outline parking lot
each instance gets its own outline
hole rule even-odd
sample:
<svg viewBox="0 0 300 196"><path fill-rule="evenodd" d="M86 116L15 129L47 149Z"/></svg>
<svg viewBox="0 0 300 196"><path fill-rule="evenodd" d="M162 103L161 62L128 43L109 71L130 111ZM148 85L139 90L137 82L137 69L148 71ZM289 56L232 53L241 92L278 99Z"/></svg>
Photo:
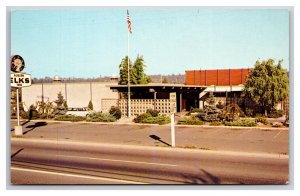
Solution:
<svg viewBox="0 0 300 196"><path fill-rule="evenodd" d="M164 147L171 145L170 126L144 125L140 125L91 123L80 123L44 121L32 121L23 125L24 138L33 138L59 140L67 140L89 142L109 143L131 145L138 145ZM289 132L288 128L240 128L218 127L188 126L176 126L175 130L176 134L176 147L194 149L213 150L270 153L288 154L289 150ZM13 126L17 123L11 120L11 135L14 136Z"/></svg>

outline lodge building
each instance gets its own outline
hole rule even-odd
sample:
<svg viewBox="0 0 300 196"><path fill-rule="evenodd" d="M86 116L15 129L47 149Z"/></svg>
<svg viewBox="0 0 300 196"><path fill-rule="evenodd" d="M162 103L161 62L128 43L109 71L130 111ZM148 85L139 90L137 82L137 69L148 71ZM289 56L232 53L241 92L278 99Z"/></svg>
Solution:
<svg viewBox="0 0 300 196"><path fill-rule="evenodd" d="M174 84L152 83L145 85L130 85L131 97L131 114L136 115L143 113L149 108L157 110L164 114L168 114L176 112L188 111L192 108L203 108L206 100L210 92L214 94L216 101L225 104L236 102L242 107L251 107L251 103L245 103L245 100L240 97L247 77L251 70L249 69L219 69L217 70L189 70L185 72L185 84ZM116 78L114 76L110 82L75 82L71 83L56 79L53 83L36 84L22 89L22 100L25 111L37 101L56 101L58 92L61 92L69 107L87 107L90 100L92 101L95 111L108 112L111 106L117 106L121 109L122 114L126 115L128 111L128 100L127 95L128 89L128 85L118 85ZM284 104L279 104L278 109L287 109Z"/></svg>

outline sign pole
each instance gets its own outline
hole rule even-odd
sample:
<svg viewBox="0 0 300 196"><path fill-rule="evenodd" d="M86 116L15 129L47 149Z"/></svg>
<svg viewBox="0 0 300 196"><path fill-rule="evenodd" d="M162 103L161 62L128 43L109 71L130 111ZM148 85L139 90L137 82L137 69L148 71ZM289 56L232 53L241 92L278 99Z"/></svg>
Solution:
<svg viewBox="0 0 300 196"><path fill-rule="evenodd" d="M17 88L17 126L15 126L15 135L23 135L22 125L21 127L20 125L20 117L19 113L20 115L19 104L19 88Z"/></svg>
<svg viewBox="0 0 300 196"><path fill-rule="evenodd" d="M17 88L17 126L20 126L20 122L19 111L19 88Z"/></svg>
<svg viewBox="0 0 300 196"><path fill-rule="evenodd" d="M173 112L171 115L171 139L172 147L175 147L175 115Z"/></svg>
<svg viewBox="0 0 300 196"><path fill-rule="evenodd" d="M19 98L19 88L32 85L31 84L31 80L30 75L26 74L24 74L21 72L25 67L25 62L23 58L19 55L14 55L11 59L11 71L14 73L11 73L11 87L15 87L17 88L16 93L17 91L17 126L15 126L15 135L17 135L22 136L23 134L22 126L20 124L20 117Z"/></svg>

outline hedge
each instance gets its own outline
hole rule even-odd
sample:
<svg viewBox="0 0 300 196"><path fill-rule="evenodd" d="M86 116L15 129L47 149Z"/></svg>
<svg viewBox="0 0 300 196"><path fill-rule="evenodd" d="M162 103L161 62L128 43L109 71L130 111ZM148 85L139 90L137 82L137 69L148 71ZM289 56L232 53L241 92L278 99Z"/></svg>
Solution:
<svg viewBox="0 0 300 196"><path fill-rule="evenodd" d="M63 121L68 121L75 122L82 121L86 120L86 117L73 115L58 115L54 117L54 120Z"/></svg>
<svg viewBox="0 0 300 196"><path fill-rule="evenodd" d="M199 118L195 117L191 117L185 116L184 118L179 120L178 123L178 124L185 125L202 125L204 124L203 121L202 122Z"/></svg>
<svg viewBox="0 0 300 196"><path fill-rule="evenodd" d="M116 117L113 116L113 115L105 113L97 112L93 112L95 113L88 114L86 120L86 121L91 122L115 122L117 120Z"/></svg>
<svg viewBox="0 0 300 196"><path fill-rule="evenodd" d="M226 126L236 126L251 127L255 126L258 124L254 121L256 120L248 119L238 119L240 120L229 121L225 121L224 124Z"/></svg>

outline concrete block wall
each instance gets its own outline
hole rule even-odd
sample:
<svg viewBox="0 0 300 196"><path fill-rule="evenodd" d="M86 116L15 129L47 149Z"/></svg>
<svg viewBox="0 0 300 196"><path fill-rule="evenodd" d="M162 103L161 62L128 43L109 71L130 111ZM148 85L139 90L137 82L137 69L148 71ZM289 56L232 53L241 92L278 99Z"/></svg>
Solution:
<svg viewBox="0 0 300 196"><path fill-rule="evenodd" d="M44 101L55 101L59 92L61 92L64 97L67 101L68 107L87 107L90 100L92 100L93 105L95 111L101 111L101 99L109 98L114 99L118 99L118 93L110 90L109 85L116 85L117 83L90 82L74 83L64 83L62 82L60 83L33 84L32 86L28 87L22 89L22 100L25 110L27 110L31 104L36 104L36 102L42 100L42 96L44 93Z"/></svg>

